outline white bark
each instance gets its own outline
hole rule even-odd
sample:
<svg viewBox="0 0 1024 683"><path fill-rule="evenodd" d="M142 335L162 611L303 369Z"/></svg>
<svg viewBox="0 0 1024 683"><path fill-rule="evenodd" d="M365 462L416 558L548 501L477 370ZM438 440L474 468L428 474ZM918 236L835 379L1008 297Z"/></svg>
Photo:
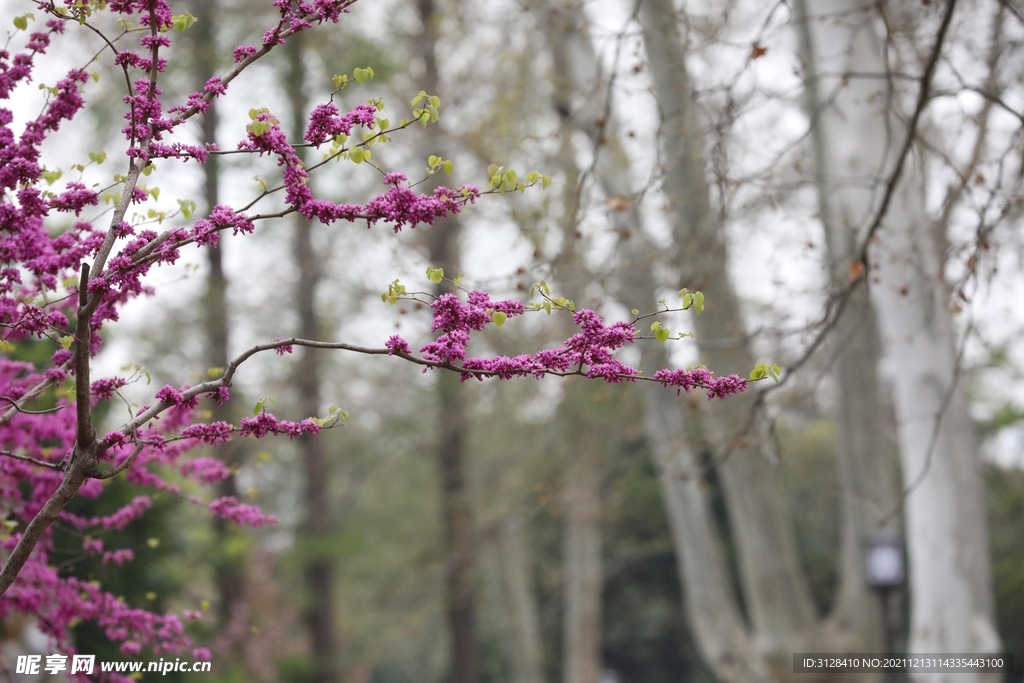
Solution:
<svg viewBox="0 0 1024 683"><path fill-rule="evenodd" d="M877 374L881 351L876 318L865 287L852 290L836 324L826 353L833 357L833 369L837 390L836 422L838 427L837 461L841 490L841 574L832 620L852 635L852 646L862 652L882 652L881 612L878 597L870 594L866 578L866 541L871 531L883 527L896 528L900 520L890 514L898 502L898 468L882 432L885 422ZM819 192L820 216L825 233L831 294L841 292L851 280L851 266L857 262L856 234L846 207L838 202L829 183L828 143L823 126L813 125L810 134L815 163L815 181ZM823 95L814 51L815 33L822 28L807 21L806 1L797 0L795 7L805 81L805 109L812 120L835 125L836 111L823 108ZM863 87L863 82L850 86L855 89Z"/></svg>
<svg viewBox="0 0 1024 683"><path fill-rule="evenodd" d="M788 678L795 639L786 637L791 618L782 612L795 606L812 625L810 600L796 564L791 530L781 502L777 476L758 459L754 464L755 475L738 484L733 476L731 512L747 530L770 528L774 533L749 551L741 547L749 570L748 583L759 596L779 590L770 608L761 611L760 622L763 629L759 640L747 629L737 604L701 479L694 476L698 469L683 423L682 400L650 386L643 386L646 431L657 461L682 580L689 621L705 659L719 680L740 683L770 680L769 667L776 679ZM619 145L613 120L605 115L606 83L602 83L596 70L596 57L578 13L569 8L552 13L545 24L555 56L556 108L572 124L565 136L574 128L585 132L598 156L594 175L606 197L617 199L612 217L622 239L622 300L631 306L650 307L656 298L652 272L656 259L644 244L629 177L629 161ZM659 347L646 354L642 365L648 374L667 364L663 349ZM724 252L719 269L708 273L720 283L725 279ZM759 458L755 449L747 448L741 457ZM703 180L693 191L708 194ZM786 602L793 593L799 595L795 605ZM755 505L746 505L739 499L755 499ZM781 550L782 563L772 562ZM750 473L749 466L733 467ZM804 635L813 630L796 628ZM778 581L780 573L790 575Z"/></svg>
<svg viewBox="0 0 1024 683"><path fill-rule="evenodd" d="M939 252L924 201L924 181L918 163L909 158L884 221L871 246L869 284L894 382L904 484L910 488L905 503L911 594L911 651L923 653L972 653L996 651L1000 645L995 624L979 453L958 372L956 335L941 277ZM863 225L878 208L880 191L873 193L864 181L889 176L907 134L904 121L886 109L885 80L852 78L818 122L825 142L826 191L833 199L836 218L852 228ZM883 73L882 47L871 12L852 11L861 4L852 0L806 0L810 17L829 17L810 21L819 73ZM983 680L986 676L931 674L918 677L931 682ZM836 78L821 78L820 92L830 92L837 84Z"/></svg>
<svg viewBox="0 0 1024 683"><path fill-rule="evenodd" d="M696 115L677 16L670 0L644 0L640 12L649 67L662 116L661 147L665 170L661 186L670 203L669 213L674 231L683 286L704 291L709 303L705 312L694 319L702 361L717 372L746 374L754 364L745 339L738 300L727 278L728 253L717 215L710 204L708 184L705 177L704 140ZM766 440L756 427L745 434L739 434L753 407L754 392L709 404L706 412L716 451L731 449L731 455L718 467L739 558L742 584L757 653L764 658L774 678L781 679L792 676L792 653L804 651L819 639L813 605L798 559L792 527L783 498L778 473L761 451ZM732 345L706 343L726 339L736 340Z"/></svg>

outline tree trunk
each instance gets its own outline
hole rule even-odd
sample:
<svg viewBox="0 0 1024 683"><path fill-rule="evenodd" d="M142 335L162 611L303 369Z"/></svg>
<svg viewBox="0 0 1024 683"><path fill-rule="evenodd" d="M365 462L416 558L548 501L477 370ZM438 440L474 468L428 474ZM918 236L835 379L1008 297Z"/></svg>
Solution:
<svg viewBox="0 0 1024 683"><path fill-rule="evenodd" d="M245 569L246 565L245 544L239 534L239 526L217 516L213 521L216 536L215 581L219 595L218 614L220 637L217 643L219 654L229 656L239 653L243 640L249 635ZM228 281L223 266L223 241L218 247L205 247L209 268L203 305L207 350L206 355L208 366L224 368L229 364L229 314L227 300ZM218 1L194 2L194 11L197 21L192 31L195 77L199 90L216 72ZM231 474L218 485L218 496L237 496L238 491L235 473L243 461L244 453L240 440L230 440L215 447L215 455L231 469ZM203 197L207 212L219 203L220 164L218 155L210 155L203 167ZM216 99L201 117L202 144L217 144L216 134L219 118ZM238 397L234 401L213 407L212 420L234 423Z"/></svg>
<svg viewBox="0 0 1024 683"><path fill-rule="evenodd" d="M912 652L988 653L998 649L978 448L959 375L960 361L934 233L924 205L924 177L912 157L906 163L885 219L871 246L869 284L893 378L903 474L911 593L911 630L909 648ZM890 176L907 135L906 123L894 112L885 110L885 81L853 80L818 121L828 195L835 199L835 219L860 228L877 212L881 199L864 186L864 178ZM807 0L808 15L842 18L809 22L816 50L815 60L822 73L883 72L882 46L871 12L854 11L853 0ZM929 674L918 678L930 681L995 679L995 675ZM831 88L833 79L822 78L822 92Z"/></svg>
<svg viewBox="0 0 1024 683"><path fill-rule="evenodd" d="M601 671L601 647L602 549L600 520L600 487L608 442L607 428L587 418L593 389L580 381L570 381L557 421L566 448L563 502L565 507L563 576L564 588L563 644L563 683L598 683ZM584 264L578 232L578 193L579 171L572 139L576 128L567 117L562 119L559 164L565 179L562 196L563 214L561 218L562 250L553 265L553 273L565 295L576 303L577 308L593 307L593 302L584 301L585 288L590 278ZM569 64L564 52L566 45L559 36L552 39L555 73L562 74ZM553 106L561 112L570 110L573 91L556 83ZM571 325L565 324L566 337L576 331Z"/></svg>
<svg viewBox="0 0 1024 683"><path fill-rule="evenodd" d="M515 658L512 663L515 683L545 683L541 629L531 575L530 553L523 521L518 514L510 514L500 525L498 541L500 567L513 635L512 639Z"/></svg>
<svg viewBox="0 0 1024 683"><path fill-rule="evenodd" d="M665 167L662 188L668 198L683 286L703 291L709 301L705 312L693 317L702 361L718 373L747 374L754 363L746 341L738 300L727 278L728 255L717 215L711 207L705 174L704 141L696 115L677 18L671 0L644 0L640 12L650 71L662 115L661 148ZM718 467L739 558L741 583L749 617L754 633L754 648L777 681L792 676L792 652L808 651L816 632L816 619L808 588L798 560L791 522L783 499L778 472L762 449L766 439L756 424L745 433L740 433L754 408L755 391L708 404L705 413L714 448L721 455L727 448L730 454Z"/></svg>
<svg viewBox="0 0 1024 683"><path fill-rule="evenodd" d="M335 565L328 548L329 535L332 529L330 506L328 500L329 470L324 438L306 434L296 440L301 452L305 471L305 524L299 535L306 541L303 545L306 551L304 573L308 593L304 616L310 636L315 683L334 683L340 680L337 661L334 606L334 587ZM315 294L321 279L321 264L313 244L313 223L295 213L293 248L298 277L295 295L295 306L299 320L298 336L308 339L319 339L319 322L315 308ZM292 127L291 136L293 140L302 140L307 112L307 101L304 90L303 34L290 37L285 47L288 70L285 79L287 93L291 107ZM295 372L294 385L297 395L296 407L303 418L317 415L321 403L320 364L315 350L303 349L300 353Z"/></svg>
<svg viewBox="0 0 1024 683"><path fill-rule="evenodd" d="M451 643L450 660L452 683L477 683L478 660L476 634L474 587L475 577L474 520L470 497L466 487L465 438L468 426L465 388L456 373L440 371L436 373L440 432L437 455L441 472L444 538L444 555L446 559L446 596ZM422 27L417 54L423 60L424 72L422 88L432 95L437 93L439 82L437 59L439 13L433 0L417 0ZM449 278L457 275L459 266L458 241L460 225L455 217L437 220L427 235L430 262L433 267L442 267ZM430 153L444 153L443 134L439 132L432 142ZM456 292L450 280L443 280L437 287L437 294Z"/></svg>
<svg viewBox="0 0 1024 683"><path fill-rule="evenodd" d="M832 359L838 399L836 419L838 427L837 460L841 492L841 562L840 583L832 616L835 623L853 636L852 647L862 652L882 652L882 616L877 596L871 595L867 582L865 553L870 532L883 527L898 528L900 520L890 514L898 501L898 473L881 432L885 423L877 373L881 355L876 318L865 287L859 285L852 292L834 327L832 343L828 349ZM825 127L812 124L811 137L815 163L815 182L819 192L821 221L825 232L831 295L839 294L858 275L855 230L848 208L837 201L829 179L832 174L826 152ZM835 126L837 111L830 109L821 110L823 103L814 48L815 41L804 0L798 0L796 7L805 85L805 109L811 119ZM851 96L867 96L865 81L855 80L846 91Z"/></svg>
<svg viewBox="0 0 1024 683"><path fill-rule="evenodd" d="M646 435L655 457L673 539L690 625L706 661L720 682L736 683L766 680L756 657L752 658L749 639L732 590L701 478L692 476L698 468L683 426L680 402L658 388L645 384L635 387L643 396ZM656 259L645 243L630 178L629 159L620 145L615 117L604 118L601 102L591 94L603 91L596 69L597 57L578 11L572 7L552 11L545 24L554 58L556 108L574 128L585 132L598 156L594 175L606 197L620 199L610 216L622 242L619 299L628 306L651 307L657 298L652 273ZM666 355L660 346L646 352L641 365L646 375L668 365ZM587 92L592 96L579 104Z"/></svg>

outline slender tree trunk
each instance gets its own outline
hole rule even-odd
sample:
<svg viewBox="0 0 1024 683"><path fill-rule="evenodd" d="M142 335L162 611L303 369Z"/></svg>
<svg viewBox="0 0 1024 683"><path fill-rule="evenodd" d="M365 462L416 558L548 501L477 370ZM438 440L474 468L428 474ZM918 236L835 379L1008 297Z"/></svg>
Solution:
<svg viewBox="0 0 1024 683"><path fill-rule="evenodd" d="M213 522L216 536L215 580L219 596L218 617L221 635L218 648L222 654L237 654L248 633L248 607L245 599L246 587L244 541L240 538L238 526L218 516ZM228 282L223 265L223 245L205 248L209 268L204 303L204 327L207 337L207 361L210 367L227 367L229 360L229 313L227 301ZM197 21L192 30L196 84L201 88L216 71L218 2L210 0L193 4ZM233 473L218 485L218 496L237 496L238 491L235 473L243 461L244 453L239 440L232 440L216 446L216 454ZM218 156L212 154L204 165L203 197L207 212L219 203L220 164ZM202 143L217 144L216 133L219 119L217 102L213 101L201 118ZM230 422L234 421L236 401L213 407L212 420Z"/></svg>
<svg viewBox="0 0 1024 683"><path fill-rule="evenodd" d="M452 683L477 683L478 672L474 588L475 577L474 518L466 483L465 438L468 426L465 388L455 373L437 372L437 390L440 432L437 455L442 478L444 543L446 563L446 596L451 642L450 662ZM432 95L437 93L439 82L437 59L439 13L433 0L418 0L417 5L423 30L419 38L418 54L424 65L423 89ZM460 225L457 219L450 217L437 221L427 236L431 265L442 268L449 277L457 275L459 266L458 241ZM440 133L432 142L433 146L429 153L443 153L444 141ZM437 287L438 294L456 291L451 282L444 280Z"/></svg>
<svg viewBox="0 0 1024 683"><path fill-rule="evenodd" d="M500 566L513 634L512 639L515 658L512 663L515 683L545 683L543 660L542 636L531 572L530 554L523 520L519 515L512 513L502 522L498 539Z"/></svg>
<svg viewBox="0 0 1024 683"><path fill-rule="evenodd" d="M998 650L978 447L959 375L960 362L934 232L924 206L924 179L918 163L911 157L906 163L888 211L870 251L869 285L893 375L903 475L911 592L910 651L975 653ZM819 119L821 153L828 195L835 199L835 219L860 228L877 210L880 198L864 188L864 178L890 175L907 136L906 123L892 111L886 111L885 82L853 80ZM814 58L822 73L884 72L882 49L872 12L856 11L853 0L807 0L808 15L840 18L809 22L816 52ZM930 681L995 679L995 675L932 674L915 677ZM830 79L822 79L822 92L833 86Z"/></svg>
<svg viewBox="0 0 1024 683"><path fill-rule="evenodd" d="M841 572L833 620L853 636L852 646L863 652L881 652L883 646L880 603L869 591L866 574L866 541L871 531L884 527L897 528L900 520L889 513L896 507L898 486L897 464L891 457L881 431L885 423L877 373L881 355L876 318L865 287L857 287L852 292L835 326L831 348L838 399L836 420L838 425L837 461L841 486ZM815 181L820 195L820 214L825 233L832 294L840 292L860 273L856 251L856 227L830 187L830 171L824 127L814 122L835 119L835 111L824 110L811 26L807 19L806 1L797 0L800 52L805 74L805 108L812 120L811 136L815 163ZM859 80L849 87L865 97L865 83Z"/></svg>
<svg viewBox="0 0 1024 683"><path fill-rule="evenodd" d="M308 595L304 612L311 643L315 683L334 683L340 680L337 661L334 606L335 564L326 547L332 524L328 495L329 469L324 439L305 434L296 440L302 455L306 478L305 499L306 511L304 527L300 535L307 541L304 545L306 552L304 572ZM299 336L308 339L319 339L319 322L315 307L316 290L321 280L321 264L313 244L313 223L295 213L293 250L298 272L295 306L299 320ZM307 112L307 99L304 92L303 34L298 34L289 38L286 48L288 69L285 80L291 111L293 140L302 140ZM306 348L300 352L294 382L297 398L297 409L302 417L316 416L321 404L320 363L315 351Z"/></svg>

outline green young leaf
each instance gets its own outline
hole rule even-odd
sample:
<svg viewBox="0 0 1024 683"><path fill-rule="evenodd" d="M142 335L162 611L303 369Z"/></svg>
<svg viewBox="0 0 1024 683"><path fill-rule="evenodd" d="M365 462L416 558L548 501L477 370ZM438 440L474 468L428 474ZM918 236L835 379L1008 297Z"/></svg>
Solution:
<svg viewBox="0 0 1024 683"><path fill-rule="evenodd" d="M16 28L20 30L27 30L28 15L21 15L14 18L13 22Z"/></svg>
<svg viewBox="0 0 1024 683"><path fill-rule="evenodd" d="M367 156L366 150L359 147L357 147L352 149L348 152L350 160L357 164L361 164Z"/></svg>
<svg viewBox="0 0 1024 683"><path fill-rule="evenodd" d="M444 272L442 268L436 268L428 267L426 273L429 280L435 284L439 284L442 280L444 276Z"/></svg>
<svg viewBox="0 0 1024 683"><path fill-rule="evenodd" d="M637 309L631 309L631 314L635 316L639 315L640 311Z"/></svg>
<svg viewBox="0 0 1024 683"><path fill-rule="evenodd" d="M189 220L197 207L196 201L179 199L178 201L183 217L187 220Z"/></svg>
<svg viewBox="0 0 1024 683"><path fill-rule="evenodd" d="M414 107L426 97L426 92L422 90L412 99L411 104Z"/></svg>
<svg viewBox="0 0 1024 683"><path fill-rule="evenodd" d="M702 292L698 291L693 293L694 306L698 314L702 313L705 307L704 304L704 296Z"/></svg>
<svg viewBox="0 0 1024 683"><path fill-rule="evenodd" d="M759 380L764 378L768 376L768 366L762 363L757 363L750 373L749 375L749 379L754 380Z"/></svg>
<svg viewBox="0 0 1024 683"><path fill-rule="evenodd" d="M5 339L0 340L0 351L9 353L15 351L15 345Z"/></svg>
<svg viewBox="0 0 1024 683"><path fill-rule="evenodd" d="M654 333L656 340L663 343L668 339L671 333L669 329L664 327L659 327Z"/></svg>
<svg viewBox="0 0 1024 683"><path fill-rule="evenodd" d="M507 314L499 311L492 312L492 321L496 326L500 327L506 322L507 318Z"/></svg>
<svg viewBox="0 0 1024 683"><path fill-rule="evenodd" d="M257 416L264 411L265 405L267 398L261 398L255 405L253 412L253 416Z"/></svg>
<svg viewBox="0 0 1024 683"><path fill-rule="evenodd" d="M40 173L40 177L47 181L48 184L51 185L62 176L62 172L59 168L53 171L45 170Z"/></svg>
<svg viewBox="0 0 1024 683"><path fill-rule="evenodd" d="M61 346L65 349L69 349L74 341L74 337L71 335L65 335L60 338L60 342Z"/></svg>
<svg viewBox="0 0 1024 683"><path fill-rule="evenodd" d="M451 176L453 172L454 168L452 160L445 160L442 165L442 167L447 176Z"/></svg>
<svg viewBox="0 0 1024 683"><path fill-rule="evenodd" d="M89 155L90 160L98 165L103 164L106 158L106 153L101 151L99 152L89 152L88 157Z"/></svg>
<svg viewBox="0 0 1024 683"><path fill-rule="evenodd" d="M179 32L186 30L194 24L197 20L197 18L189 12L183 15L176 15L172 17L172 25L175 30Z"/></svg>
<svg viewBox="0 0 1024 683"><path fill-rule="evenodd" d="M150 537L152 538L148 538L146 542L148 547L152 549L156 549L160 544L160 538Z"/></svg>

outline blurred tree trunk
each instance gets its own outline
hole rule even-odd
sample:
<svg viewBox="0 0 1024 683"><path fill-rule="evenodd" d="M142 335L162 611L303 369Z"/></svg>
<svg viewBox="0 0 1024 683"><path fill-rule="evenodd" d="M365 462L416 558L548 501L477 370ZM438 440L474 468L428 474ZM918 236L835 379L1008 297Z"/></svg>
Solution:
<svg viewBox="0 0 1024 683"><path fill-rule="evenodd" d="M852 646L861 652L882 652L881 604L867 585L865 553L870 532L880 528L898 528L900 519L890 514L898 501L898 473L881 431L886 423L878 379L881 350L876 317L864 286L853 289L833 329L833 341L828 350L833 362L838 401L836 416L838 427L837 461L841 486L841 563L840 582L832 616L838 626L849 631L854 639ZM827 153L826 130L822 125L812 125L811 137L815 163L815 181L820 197L820 216L825 232L831 295L836 295L862 274L858 266L856 223L858 216L850 214L853 207L839 199ZM805 84L805 109L812 121L836 123L837 110L825 109L805 0L797 0L798 26ZM874 84L855 78L845 90L844 97L867 97Z"/></svg>
<svg viewBox="0 0 1024 683"><path fill-rule="evenodd" d="M728 253L719 218L711 206L705 172L704 139L696 114L677 14L670 0L644 0L640 12L649 67L662 116L660 142L664 165L662 188L667 198L683 286L703 291L709 303L703 313L693 317L702 361L716 372L746 374L754 364L745 335L738 299L728 279ZM730 454L717 466L739 560L740 578L757 655L763 658L773 679L782 680L792 676L792 653L804 651L817 639L816 618L807 583L799 564L791 521L783 497L778 472L763 449L768 440L757 423L745 433L738 433L748 421L756 399L754 390L744 394L707 404L704 414L713 450L720 455L729 450Z"/></svg>
<svg viewBox="0 0 1024 683"><path fill-rule="evenodd" d="M542 636L533 584L530 573L530 553L523 521L520 515L511 512L503 521L499 530L498 546L504 590L509 608L513 634L513 650L515 657L512 663L515 683L545 683L543 660Z"/></svg>
<svg viewBox="0 0 1024 683"><path fill-rule="evenodd" d="M908 157L882 226L871 243L869 285L893 374L903 475L911 592L911 630L909 648L912 652L996 652L1000 642L995 627L990 564L978 446L960 378L960 362L935 233L925 208L925 181L918 161ZM886 110L885 82L851 79L833 105L821 111L817 121L820 164L824 176L823 193L833 200L833 218L861 228L879 209L881 192L873 194L863 179L891 176L908 133L904 117ZM883 73L886 66L873 14L850 0L807 0L806 15L829 18L808 22L808 33L816 50L811 58L822 73ZM956 675L957 680L994 680L996 675ZM917 680L953 680L951 674L930 674ZM822 92L831 86L831 79L823 79Z"/></svg>
<svg viewBox="0 0 1024 683"><path fill-rule="evenodd" d="M602 558L600 495L607 425L593 424L591 395L594 389L585 382L572 379L558 413L557 423L565 448L565 485L562 493L565 510L563 575L564 595L563 636L563 683L598 683L601 670L601 633ZM553 272L566 296L575 302L578 308L593 307L593 303L584 300L586 284L590 279L583 262L582 247L578 239L578 171L571 124L563 119L560 139L559 166L565 178L561 216L562 249L554 264ZM572 94L555 87L555 109L563 111L572 104L563 97ZM555 73L566 66L561 50L555 49ZM566 337L576 331L571 325L565 324Z"/></svg>
<svg viewBox="0 0 1024 683"><path fill-rule="evenodd" d="M581 414L590 407L584 380L574 381L559 412L568 449L563 494L565 514L563 581L565 610L563 617L564 648L563 653L563 683L598 683L601 669L601 634L602 558L600 489L604 458L599 440L604 435Z"/></svg>
<svg viewBox="0 0 1024 683"><path fill-rule="evenodd" d="M698 469L684 425L680 401L651 384L638 385L644 403L645 431L655 456L683 584L688 620L707 663L720 681L732 683L767 680L754 653L734 596L702 479L693 475ZM576 8L566 7L552 10L545 23L554 57L555 106L567 125L564 138L574 129L584 132L598 157L594 176L607 198L616 200L610 215L621 241L620 299L628 305L648 307L657 299L653 271L658 258L645 242L630 180L630 161L621 146L614 118L606 118L600 99L605 93L596 68L597 56L585 30L583 19ZM641 366L647 376L668 363L664 348L656 345L645 352Z"/></svg>
<svg viewBox="0 0 1024 683"><path fill-rule="evenodd" d="M441 472L444 538L444 556L446 560L446 596L451 642L450 662L452 683L477 683L478 658L476 637L474 587L475 578L474 519L466 483L465 442L468 426L465 388L456 373L440 371L436 373L440 433L437 454ZM424 66L422 88L431 95L437 94L439 83L437 52L439 44L438 27L441 17L433 0L418 0L417 5L422 27L416 51ZM426 236L431 266L443 268L449 278L458 275L460 225L456 217L437 220ZM432 148L425 153L445 154L443 133L438 132L432 141ZM436 288L436 294L455 293L455 286L448 280L443 280Z"/></svg>
<svg viewBox="0 0 1024 683"><path fill-rule="evenodd" d="M215 517L213 521L216 536L214 568L216 585L219 597L218 616L220 635L217 645L220 655L236 655L249 632L246 593L246 542L237 525L220 517ZM223 265L223 243L216 247L205 247L209 267L203 304L208 367L223 368L229 364L229 313L227 301L228 282ZM192 3L197 24L185 35L193 40L194 69L196 89L200 90L216 72L219 43L216 33L218 14L218 0ZM235 474L243 461L244 452L241 440L230 440L214 447L216 456L224 462L232 473L218 485L218 496L237 496L238 492ZM203 167L203 196L206 212L219 203L220 157L211 155ZM206 145L217 143L218 107L215 99L201 118L202 143ZM238 396L235 400L213 408L212 420L234 423Z"/></svg>
<svg viewBox="0 0 1024 683"><path fill-rule="evenodd" d="M296 440L302 455L305 472L305 520L301 532L306 589L305 618L310 637L315 683L334 683L340 680L337 661L334 606L334 580L336 571L329 544L332 526L328 492L329 472L325 439L312 435L302 435ZM319 322L315 307L316 292L322 278L322 265L313 244L313 224L296 212L294 216L293 254L298 273L294 304L298 317L298 336L307 339L319 339ZM285 82L292 124L291 138L297 141L303 138L307 113L307 98L305 94L304 33L290 37L285 47L287 58ZM302 349L295 369L294 386L297 396L297 411L303 418L317 415L321 404L320 365L316 352L311 349ZM296 151L303 157L303 147Z"/></svg>
<svg viewBox="0 0 1024 683"><path fill-rule="evenodd" d="M726 443L747 420L753 396L736 398L709 407L704 423L651 387L639 387L644 397L646 431L657 461L686 595L687 613L704 657L720 681L786 680L792 676L791 653L812 646L835 650L852 647L847 630L851 620L837 618L829 629L820 629L798 561L793 534L777 475L758 449L764 438L757 430ZM754 363L746 348L738 305L727 279L727 253L704 179L703 138L694 114L677 21L671 3L646 1L641 10L652 75L666 126L662 141L666 172L663 189L669 197L685 285L708 293L709 309L696 320L701 339L736 339L730 349L701 347L704 360L718 372L747 372ZM651 306L657 297L652 271L657 257L644 241L632 195L628 159L618 143L614 121L601 106L602 85L595 67L597 61L577 11L556 12L545 22L554 53L556 90L565 99L555 108L589 138L598 157L594 174L612 208L611 217L622 239L622 300L630 306ZM707 438L704 429L710 429L713 450L720 454L730 445L734 452L719 467L729 516L737 541L742 586L750 620L749 628L733 594L693 449ZM668 363L662 346L645 352L642 365L647 375ZM857 481L842 477L847 514L858 495ZM841 473L852 471L850 449L840 466ZM854 579L843 579L847 588L864 575L858 564Z"/></svg>

